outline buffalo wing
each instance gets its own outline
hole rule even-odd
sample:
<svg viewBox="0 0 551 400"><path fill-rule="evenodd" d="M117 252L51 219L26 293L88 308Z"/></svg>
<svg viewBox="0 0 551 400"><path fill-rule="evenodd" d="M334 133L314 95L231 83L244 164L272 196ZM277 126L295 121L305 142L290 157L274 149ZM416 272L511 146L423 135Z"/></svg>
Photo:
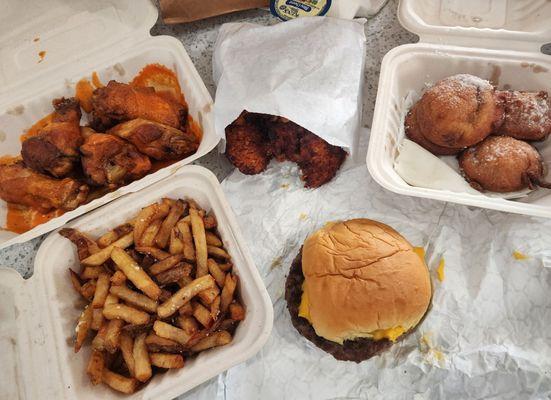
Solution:
<svg viewBox="0 0 551 400"><path fill-rule="evenodd" d="M179 129L186 130L188 122L188 111L186 107L175 100L155 92L153 87L139 87L114 81L110 81L107 86L95 90L92 97L92 115L91 126L98 131L103 131L121 122L139 118L157 122Z"/></svg>
<svg viewBox="0 0 551 400"><path fill-rule="evenodd" d="M78 147L83 143L79 125L81 114L79 103L73 98L67 99L63 98L54 100L53 104L55 111L52 116L51 122L44 127L38 134L27 139L22 144L21 155L26 165L37 172L44 173L48 173L58 178L65 177L72 174L79 161Z"/></svg>
<svg viewBox="0 0 551 400"><path fill-rule="evenodd" d="M42 211L47 211L53 209L72 210L81 204L85 202L89 189L87 186L71 178L55 179L38 173L24 166L22 162L17 162L9 164L0 164L0 197L5 201L24 205L36 208Z"/></svg>
<svg viewBox="0 0 551 400"><path fill-rule="evenodd" d="M156 160L170 160L183 158L197 151L199 143L195 135L186 131L182 131L173 127L156 122L139 118L116 125L108 133L118 136L130 142L142 153Z"/></svg>
<svg viewBox="0 0 551 400"><path fill-rule="evenodd" d="M147 174L151 168L151 162L147 156L138 152L135 146L115 136L108 134L94 133L87 137L84 144L80 148L82 155L82 168L90 184L98 186L104 186L115 187L140 178Z"/></svg>

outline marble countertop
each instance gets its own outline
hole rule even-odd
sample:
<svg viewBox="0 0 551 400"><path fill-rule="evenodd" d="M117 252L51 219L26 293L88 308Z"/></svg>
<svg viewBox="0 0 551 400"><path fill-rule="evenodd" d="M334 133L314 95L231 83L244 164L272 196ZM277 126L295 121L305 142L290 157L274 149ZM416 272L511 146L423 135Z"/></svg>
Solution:
<svg viewBox="0 0 551 400"><path fill-rule="evenodd" d="M152 35L168 35L173 36L181 40L213 98L215 97L215 88L212 76L212 54L219 27L223 24L229 22L247 22L268 25L280 22L266 10L252 10L244 12L213 18L193 23L169 26L164 24L160 18L152 29ZM367 47L364 88L364 110L363 117L364 125L370 126L373 115L381 60L387 51L401 44L415 42L417 37L401 27L396 17L397 0L390 0L384 8L366 24ZM15 245L0 251L0 265L14 268L26 278L32 276L34 257L39 247L46 235L40 237L23 244ZM223 180L233 168L223 155L219 155L216 149L200 159L196 163L213 171L217 176L219 180Z"/></svg>

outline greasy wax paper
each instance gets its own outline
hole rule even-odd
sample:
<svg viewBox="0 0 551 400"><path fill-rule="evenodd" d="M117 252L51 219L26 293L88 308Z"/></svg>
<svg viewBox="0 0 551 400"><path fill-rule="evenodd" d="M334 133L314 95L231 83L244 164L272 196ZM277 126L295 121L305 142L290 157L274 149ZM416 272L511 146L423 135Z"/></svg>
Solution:
<svg viewBox="0 0 551 400"><path fill-rule="evenodd" d="M293 20L266 27L248 23L222 24L213 54L213 74L217 87L214 110L216 134L224 139L225 127L232 123L244 110L282 116L302 126L334 145L343 147L353 152L357 144L361 113L361 99L365 52L364 19L352 21L326 17L312 17Z"/></svg>
<svg viewBox="0 0 551 400"><path fill-rule="evenodd" d="M236 171L223 182L223 189L236 215L251 253L271 296L275 311L274 327L270 339L255 357L190 392L185 398L242 400L253 399L462 399L470 398L542 399L551 397L551 221L397 195L383 189L372 180L365 165L351 165L350 160L333 181L315 190L304 189L293 163L272 163L266 172L255 176L246 176ZM306 236L329 221L356 217L366 217L387 223L403 234L414 246L425 246L434 291L431 310L416 331L382 355L359 364L339 361L315 347L292 327L284 298L285 280L291 263ZM444 260L444 280L438 281L436 271L440 260Z"/></svg>

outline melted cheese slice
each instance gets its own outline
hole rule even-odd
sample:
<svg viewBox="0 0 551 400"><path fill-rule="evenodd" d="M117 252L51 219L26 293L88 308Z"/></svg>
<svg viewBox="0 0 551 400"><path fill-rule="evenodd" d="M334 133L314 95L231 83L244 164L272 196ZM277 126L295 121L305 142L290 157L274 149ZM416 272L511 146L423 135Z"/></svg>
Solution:
<svg viewBox="0 0 551 400"><path fill-rule="evenodd" d="M394 342L407 331L401 326L391 328L375 330L375 331L369 333L367 337L369 337L374 340L378 340L387 339ZM302 294L298 312L299 316L306 319L313 325L310 314L310 309L309 298L307 293L304 289L304 282L302 288L303 293Z"/></svg>

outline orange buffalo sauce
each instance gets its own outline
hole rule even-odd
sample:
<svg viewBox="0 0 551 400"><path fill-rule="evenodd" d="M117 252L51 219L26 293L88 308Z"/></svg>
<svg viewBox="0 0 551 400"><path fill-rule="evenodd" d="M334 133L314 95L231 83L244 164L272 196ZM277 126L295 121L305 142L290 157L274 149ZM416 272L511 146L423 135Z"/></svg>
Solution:
<svg viewBox="0 0 551 400"><path fill-rule="evenodd" d="M58 216L62 215L65 212L61 210L54 210L45 213L31 207L16 204L8 203L8 207L6 219L6 229L13 232L20 234L32 229L36 226L46 222Z"/></svg>
<svg viewBox="0 0 551 400"><path fill-rule="evenodd" d="M20 141L22 142L26 140L31 137L38 135L43 128L52 122L54 113L51 113L41 119L34 124L24 133L20 136Z"/></svg>
<svg viewBox="0 0 551 400"><path fill-rule="evenodd" d="M173 99L186 106L186 102L179 83L176 73L170 69L160 64L149 64L142 69L134 78L131 83L133 86L148 87L153 87L157 93L170 95Z"/></svg>
<svg viewBox="0 0 551 400"><path fill-rule="evenodd" d="M91 102L94 89L91 84L89 80L84 78L77 82L75 90L75 97L79 102L83 110L89 114L92 110L92 104Z"/></svg>

